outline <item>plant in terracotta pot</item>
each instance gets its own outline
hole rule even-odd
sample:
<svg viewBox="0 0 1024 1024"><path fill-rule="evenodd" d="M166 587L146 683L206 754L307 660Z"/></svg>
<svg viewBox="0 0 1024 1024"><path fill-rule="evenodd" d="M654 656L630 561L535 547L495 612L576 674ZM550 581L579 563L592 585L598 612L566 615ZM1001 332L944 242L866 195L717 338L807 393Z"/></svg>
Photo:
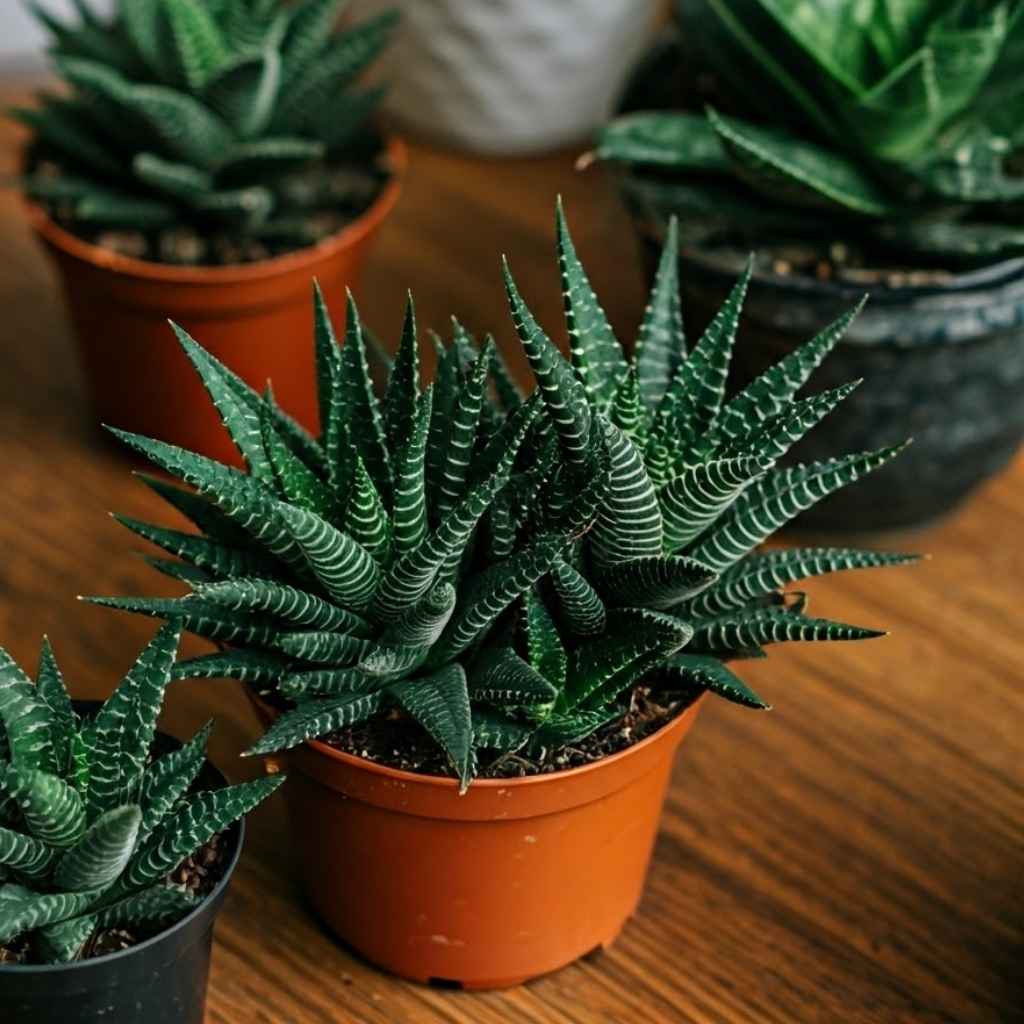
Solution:
<svg viewBox="0 0 1024 1024"><path fill-rule="evenodd" d="M283 781L274 775L230 787L205 758L209 725L184 745L155 730L177 649L180 626L164 624L107 701L73 703L48 643L44 643L37 676L34 681L0 648L0 1006L5 1020L70 1023L103 1020L202 1024L213 924L242 847L242 818Z"/></svg>
<svg viewBox="0 0 1024 1024"><path fill-rule="evenodd" d="M561 966L617 935L639 900L673 756L707 690L751 707L766 706L724 663L782 640L853 640L877 632L806 616L803 597L782 592L787 583L823 572L906 562L907 556L820 548L758 555L753 548L796 511L889 459L890 450L788 469L774 465L786 448L838 403L848 389L799 399L794 396L852 319L848 314L727 404L724 385L746 277L689 356L682 335L673 231L631 363L625 361L559 218L559 257L574 361L568 363L536 324L508 276L512 315L539 384L533 397L521 397L489 342L480 348L458 326L431 388L421 394L411 311L383 400L371 388L360 322L353 308L340 352L319 303L317 354L323 433L300 441L276 429L267 406L186 335L179 335L250 469L242 473L161 442L120 433L128 444L195 489L153 483L200 531L193 534L124 519L125 525L178 558L157 565L193 590L181 598L94 598L106 606L175 619L222 649L178 664L179 677L237 678L248 684L267 730L250 753L289 750L289 799L306 884L315 908L332 928L371 960L408 977L479 987L510 984Z"/></svg>
<svg viewBox="0 0 1024 1024"><path fill-rule="evenodd" d="M1024 203L1021 57L1024 52L1024 6L1018 3L915 3L895 15L886 5L820 4L679 0L679 32L662 43L637 73L624 114L598 134L594 155L622 166L622 190L653 257L672 214L680 215L688 306L706 323L753 241L770 257L751 281L747 338L738 348L737 377L744 383L793 346L812 324L834 316L865 290L872 299L823 373L826 384L861 377L869 382L826 427L799 447L801 457L818 459L837 449L875 447L911 433L917 443L902 462L830 499L802 518L808 526L853 530L911 525L943 514L1011 458L1024 432L1024 412L1015 398L1024 380L1021 326L1024 316L1024 235L1018 226Z"/></svg>
<svg viewBox="0 0 1024 1024"><path fill-rule="evenodd" d="M53 67L66 89L41 93L37 105L13 112L31 130L21 182L34 227L56 261L100 419L164 436L226 459L232 453L185 360L165 330L167 315L202 333L210 348L254 385L273 377L283 407L314 427L317 406L311 389L312 353L303 342L311 328L306 291L310 276L317 274L327 294L340 301L346 288L357 281L373 236L395 201L404 154L397 142L386 146L368 120L383 90L357 86L358 77L386 45L396 18L388 13L339 33L334 28L342 0L310 0L290 5L254 0L211 3L206 0L122 0L108 19L81 3L78 23L61 22L40 7L32 8L51 32Z"/></svg>

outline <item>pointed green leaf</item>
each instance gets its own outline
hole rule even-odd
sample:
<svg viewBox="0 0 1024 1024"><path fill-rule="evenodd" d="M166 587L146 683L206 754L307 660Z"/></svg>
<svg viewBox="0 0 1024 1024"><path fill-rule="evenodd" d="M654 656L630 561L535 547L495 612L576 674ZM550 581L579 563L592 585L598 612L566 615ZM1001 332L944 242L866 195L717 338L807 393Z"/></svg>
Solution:
<svg viewBox="0 0 1024 1024"><path fill-rule="evenodd" d="M55 766L62 772L69 762L71 739L76 727L76 716L61 672L48 639L44 635L36 679L36 694L49 708L51 715L51 741L53 746Z"/></svg>
<svg viewBox="0 0 1024 1024"><path fill-rule="evenodd" d="M380 644L386 646L430 647L440 638L456 605L456 589L448 583L441 583L436 585L398 620L386 629L381 636Z"/></svg>
<svg viewBox="0 0 1024 1024"><path fill-rule="evenodd" d="M336 665L340 667L355 664L373 649L373 642L365 639L339 633L320 631L306 632L282 633L276 637L275 643L278 648L292 657L315 662Z"/></svg>
<svg viewBox="0 0 1024 1024"><path fill-rule="evenodd" d="M58 856L59 850L27 835L6 828L0 827L0 865L15 869L31 878L42 878L47 874Z"/></svg>
<svg viewBox="0 0 1024 1024"><path fill-rule="evenodd" d="M565 687L567 675L567 658L564 646L546 607L534 591L530 590L524 594L524 608L523 627L526 639L529 664L553 689L552 697ZM560 556L556 561L565 565Z"/></svg>
<svg viewBox="0 0 1024 1024"><path fill-rule="evenodd" d="M14 900L0 900L0 943L7 943L24 932L31 932L81 914L88 909L98 896L95 891L67 893L63 892L44 895L31 894L29 898Z"/></svg>
<svg viewBox="0 0 1024 1024"><path fill-rule="evenodd" d="M14 799L20 809L29 833L36 839L52 847L64 848L74 845L80 838L86 827L86 815L85 806L78 792L60 777L32 768L9 766L3 778L3 787L8 795Z"/></svg>
<svg viewBox="0 0 1024 1024"><path fill-rule="evenodd" d="M254 756L292 748L306 740L313 739L368 719L382 708L385 696L382 691L367 693L347 694L341 697L311 700L280 716L267 731L243 756Z"/></svg>
<svg viewBox="0 0 1024 1024"><path fill-rule="evenodd" d="M33 940L41 959L48 964L69 963L79 958L83 947L91 936L96 927L97 920L94 915L83 915L45 926L34 931Z"/></svg>
<svg viewBox="0 0 1024 1024"><path fill-rule="evenodd" d="M400 556L416 548L426 535L428 525L425 475L427 444L430 429L433 404L433 386L420 397L411 435L395 455L395 471L394 508L392 520L392 539L395 555Z"/></svg>
<svg viewBox="0 0 1024 1024"><path fill-rule="evenodd" d="M206 762L206 750L213 723L209 720L189 742L154 761L145 772L138 799L142 814L137 843L142 843L188 791Z"/></svg>
<svg viewBox="0 0 1024 1024"><path fill-rule="evenodd" d="M884 632L827 620L810 618L781 607L771 607L727 613L719 618L699 624L692 641L693 650L726 653L770 643L790 641L833 641L866 639L885 635Z"/></svg>
<svg viewBox="0 0 1024 1024"><path fill-rule="evenodd" d="M391 542L390 522L380 496L361 458L357 455L354 475L345 512L345 528L347 534L379 563L387 562Z"/></svg>
<svg viewBox="0 0 1024 1024"><path fill-rule="evenodd" d="M597 571L592 578L596 589L608 606L614 608L628 606L667 610L704 589L717 579L717 573L693 559L680 556L648 556L617 563Z"/></svg>
<svg viewBox="0 0 1024 1024"><path fill-rule="evenodd" d="M733 673L718 658L688 654L678 654L667 660L662 669L667 678L685 685L708 690L735 703L760 710L766 710L770 708L747 684Z"/></svg>
<svg viewBox="0 0 1024 1024"><path fill-rule="evenodd" d="M106 906L95 915L95 925L100 928L127 928L173 921L185 915L199 903L198 899L186 890L166 885L161 881L146 889Z"/></svg>
<svg viewBox="0 0 1024 1024"><path fill-rule="evenodd" d="M208 679L231 679L255 683L276 683L290 670L292 662L288 659L261 651L240 650L199 656L178 661L172 668L171 675L172 680L199 678Z"/></svg>
<svg viewBox="0 0 1024 1024"><path fill-rule="evenodd" d="M328 518L335 514L336 504L334 497L317 475L291 449L275 429L271 406L264 404L261 408L260 420L262 444L277 490L286 501Z"/></svg>
<svg viewBox="0 0 1024 1024"><path fill-rule="evenodd" d="M550 705L555 699L558 692L555 685L540 672L521 658L510 648L487 648L474 661L468 673L468 689L471 700L491 703L501 708L536 705ZM474 713L474 729L478 717Z"/></svg>
<svg viewBox="0 0 1024 1024"><path fill-rule="evenodd" d="M141 821L141 811L137 805L130 804L108 809L96 819L77 843L63 855L53 877L53 884L60 889L70 892L96 891L106 889L121 876L134 850Z"/></svg>
<svg viewBox="0 0 1024 1024"><path fill-rule="evenodd" d="M5 650L0 647L0 720L9 746L11 759L14 764L26 768L37 768L54 774L58 769L53 742L53 712L31 681Z"/></svg>
<svg viewBox="0 0 1024 1024"><path fill-rule="evenodd" d="M398 351L390 372L387 391L384 398L382 411L384 431L393 462L399 457L401 448L411 436L418 412L419 392L419 351L413 298L409 292Z"/></svg>
<svg viewBox="0 0 1024 1024"><path fill-rule="evenodd" d="M552 565L551 580L559 602L560 615L570 634L577 638L584 638L599 635L605 630L607 615L603 602L588 581L572 566L561 558Z"/></svg>

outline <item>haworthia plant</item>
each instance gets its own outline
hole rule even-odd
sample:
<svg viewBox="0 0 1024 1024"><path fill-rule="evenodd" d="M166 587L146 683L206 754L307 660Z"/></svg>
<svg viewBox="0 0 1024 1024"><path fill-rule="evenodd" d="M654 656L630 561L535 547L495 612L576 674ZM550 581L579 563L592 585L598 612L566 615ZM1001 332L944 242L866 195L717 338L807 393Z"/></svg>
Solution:
<svg viewBox="0 0 1024 1024"><path fill-rule="evenodd" d="M196 898L168 877L182 862L260 802L283 781L279 775L214 791L196 791L196 781L204 764L209 727L179 749L152 759L157 720L176 654L181 627L171 622L163 626L113 693L93 715L77 715L50 647L45 642L37 676L33 680L0 648L0 757L0 803L5 809L0 835L0 945L27 938L34 962L66 963L80 957L96 930L114 927L150 927L172 923L196 905Z"/></svg>
<svg viewBox="0 0 1024 1024"><path fill-rule="evenodd" d="M157 483L156 489L201 529L193 535L122 519L129 528L179 559L188 571L160 566L189 585L192 593L182 598L96 598L111 607L180 620L186 629L224 645L219 652L183 661L174 670L178 677L231 677L253 684L289 708L250 751L259 755L349 727L390 708L403 708L437 741L464 786L475 770L467 670L495 623L551 568L597 515L610 458L598 445L586 480L568 505L557 469L557 445L541 415L542 403L520 398L489 341L481 346L457 323L451 346L441 345L437 380L423 390L414 308L411 300L383 399L373 390L367 342L355 302L348 303L344 343L340 347L320 291L315 291L315 340L321 431L314 439L276 407L271 396L256 393L178 328L178 337L250 470L246 474L158 441L121 433L126 443L196 490L189 492ZM498 367L506 404L492 403L489 378Z"/></svg>
<svg viewBox="0 0 1024 1024"><path fill-rule="evenodd" d="M865 242L886 255L922 263L986 262L1024 252L1024 235L1019 226L1024 197L1020 158L1024 149L1024 5L1017 0L983 3L922 0L897 5L849 0L812 4L794 0L677 0L681 25L678 62L694 80L713 75L720 100L739 116L727 116L713 109L635 111L610 123L597 137L596 156L645 169L627 184L633 200L650 211L680 213L693 239L762 235L769 224L774 234L807 241L826 240Z"/></svg>
<svg viewBox="0 0 1024 1024"><path fill-rule="evenodd" d="M386 44L396 21L393 12L336 32L342 0L305 0L291 5L258 0L119 0L109 18L91 9L88 0L78 0L78 23L60 21L41 4L28 7L49 31L54 68L69 90L41 95L37 104L13 112L33 133L25 189L65 225L90 238L108 229L137 231L165 242L149 258L195 262L214 262L309 245L363 210L384 174L376 165L380 144L366 122L382 93L355 83Z"/></svg>
<svg viewBox="0 0 1024 1024"><path fill-rule="evenodd" d="M520 750L544 758L622 716L624 704L638 684L666 679L689 700L708 690L752 707L764 705L724 664L782 640L858 639L875 631L808 617L802 597L783 593L785 585L819 573L909 561L909 556L819 548L761 555L759 543L810 504L886 461L895 451L861 454L813 465L779 465L789 448L848 393L849 388L802 397L801 388L850 323L852 311L736 396L726 397L725 381L746 285L744 277L694 349L687 351L679 305L674 227L631 359L625 356L587 278L559 209L557 245L572 357L567 361L536 322L506 267L511 316L539 385L532 397L520 395L490 340L481 346L456 322L451 345L436 341L439 362L434 384L421 390L415 318L411 301L383 399L373 389L366 338L354 303L349 303L344 344L339 347L319 293L315 295L320 434L314 439L179 330L177 334L249 469L245 473L160 442L120 432L125 442L193 489L152 482L154 489L195 524L197 534L123 520L130 529L181 561L156 564L192 590L180 598L94 598L111 607L177 620L221 649L177 664L177 677L239 678L271 700L282 713L250 752L268 753L388 715L411 717L435 740L464 789L480 768L482 753Z"/></svg>

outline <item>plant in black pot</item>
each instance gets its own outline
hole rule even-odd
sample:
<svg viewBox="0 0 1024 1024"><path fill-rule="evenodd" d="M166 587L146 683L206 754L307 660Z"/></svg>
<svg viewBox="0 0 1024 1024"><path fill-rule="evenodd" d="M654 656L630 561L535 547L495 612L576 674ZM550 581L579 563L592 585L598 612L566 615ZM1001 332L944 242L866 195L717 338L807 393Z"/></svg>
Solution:
<svg viewBox="0 0 1024 1024"><path fill-rule="evenodd" d="M415 322L410 309L383 400L371 387L365 339L353 306L340 350L321 301L317 305L322 434L304 435L181 331L179 337L249 468L246 474L156 440L120 433L125 442L191 487L149 481L199 532L184 532L126 519L124 524L174 557L155 564L191 589L185 596L96 598L101 605L176 620L221 648L177 665L180 677L236 678L246 684L267 729L251 750L289 763L288 798L304 883L324 920L369 959L407 977L481 987L510 984L561 966L616 935L639 901L672 758L708 691L757 709L766 706L725 664L783 640L858 640L878 631L806 616L804 597L783 587L819 573L905 562L907 557L843 549L753 550L792 515L889 460L895 448L784 469L776 461L851 389L794 397L852 320L852 311L727 403L723 391L747 276L690 353L682 332L673 231L630 364L612 333L559 217L559 256L573 356L566 362L532 317L508 276L513 319L539 384L533 397L521 396L489 343L480 347L459 327L430 389L420 390Z"/></svg>
<svg viewBox="0 0 1024 1024"><path fill-rule="evenodd" d="M338 30L342 0L310 0L284 5L276 0L122 0L102 15L82 0L76 20L59 20L41 4L31 6L51 36L50 58L63 88L40 93L35 104L12 112L30 130L21 182L33 225L57 262L101 420L174 438L191 446L224 456L217 417L180 411L202 407L201 391L164 325L167 315L204 334L211 349L256 385L273 375L283 407L309 423L315 419L311 349L281 338L309 338L308 279L316 274L328 295L341 302L346 288L357 283L373 235L395 202L404 149L383 139L370 118L384 90L359 85L360 76L386 46L396 22L393 12ZM138 381L177 381L163 391Z"/></svg>
<svg viewBox="0 0 1024 1024"><path fill-rule="evenodd" d="M274 775L230 787L206 759L207 726L183 746L155 730L178 645L180 626L163 625L111 696L102 704L73 704L49 645L44 643L38 674L34 681L0 648L0 1009L4 1020L72 1024L105 1020L158 1024L202 1024L213 923L242 846L241 818L283 781Z"/></svg>
<svg viewBox="0 0 1024 1024"><path fill-rule="evenodd" d="M872 299L823 372L825 384L861 377L870 383L797 451L805 457L820 458L837 449L877 447L911 434L917 443L904 459L804 515L804 525L849 530L906 526L941 516L1012 457L1024 432L1024 407L1015 399L1024 381L1024 235L1019 226L1024 203L1024 79L1024 4L942 2L904 5L897 17L887 5L831 4L679 0L677 30L638 71L625 114L604 128L593 155L622 166L622 191L652 253L673 214L679 214L689 308L706 322L755 239L765 258L751 282L746 333L737 353L737 374L743 383L793 346L802 334L867 291Z"/></svg>

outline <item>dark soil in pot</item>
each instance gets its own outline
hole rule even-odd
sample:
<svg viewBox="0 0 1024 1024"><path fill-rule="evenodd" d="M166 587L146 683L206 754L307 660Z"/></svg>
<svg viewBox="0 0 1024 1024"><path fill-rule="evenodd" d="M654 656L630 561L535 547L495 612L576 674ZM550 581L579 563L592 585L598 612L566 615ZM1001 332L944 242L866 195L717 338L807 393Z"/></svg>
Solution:
<svg viewBox="0 0 1024 1024"><path fill-rule="evenodd" d="M89 957L62 965L35 965L0 958L0 1021L12 1024L94 1024L103 1020L118 1024L202 1024L214 925L242 849L245 825L239 822L214 839L175 872L173 881L186 884L205 899L176 924L150 933L113 930L95 935ZM209 761L196 782L198 788L220 788L228 781ZM153 755L181 746L177 740L158 733ZM92 702L76 702L76 710L89 710ZM19 948L9 947L8 956L21 954Z"/></svg>

